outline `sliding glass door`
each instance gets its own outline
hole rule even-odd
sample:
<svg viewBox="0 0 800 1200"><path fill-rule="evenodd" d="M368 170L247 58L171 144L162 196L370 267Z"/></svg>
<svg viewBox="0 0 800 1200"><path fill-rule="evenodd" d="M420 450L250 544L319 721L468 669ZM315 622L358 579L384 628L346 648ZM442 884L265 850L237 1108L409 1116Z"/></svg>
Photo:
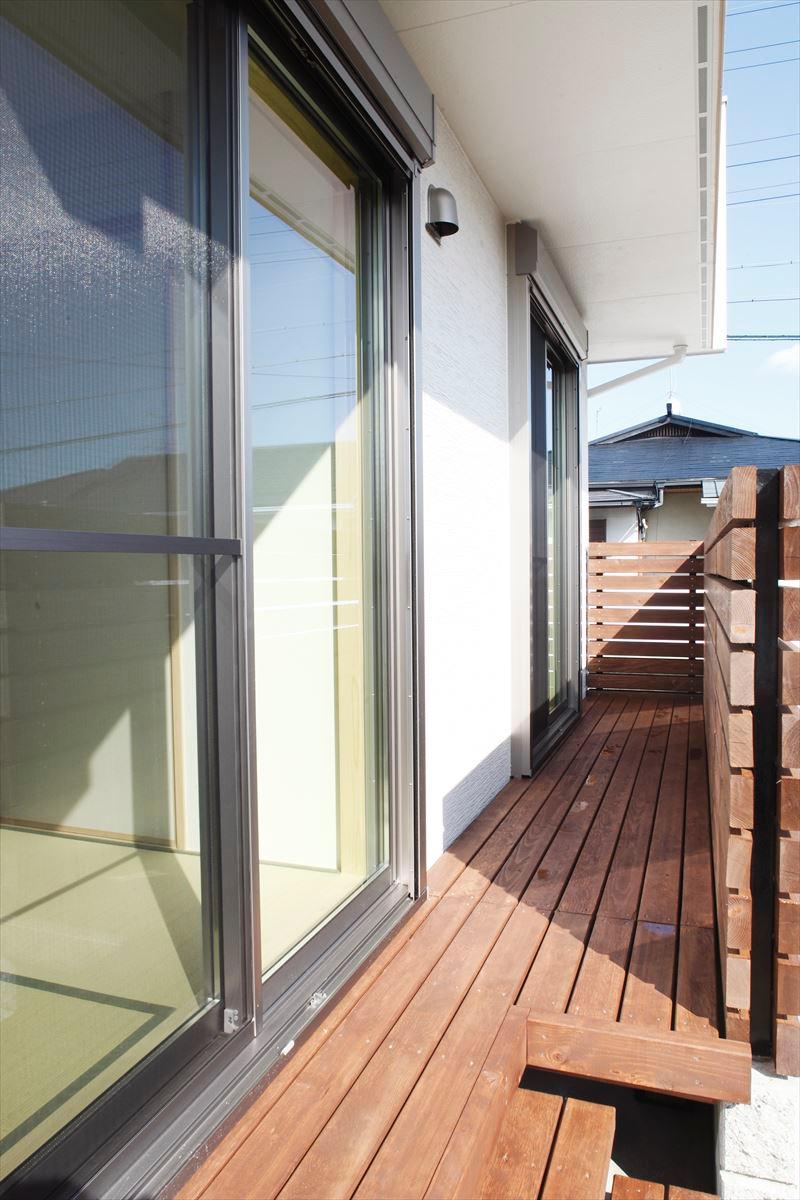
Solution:
<svg viewBox="0 0 800 1200"><path fill-rule="evenodd" d="M382 672L385 658L381 620L386 537L379 491L385 477L382 391L383 333L383 199L380 179L278 82L254 49L249 64L249 191L246 241L249 276L249 422L251 441L254 658L262 969L268 975L355 896L362 903L388 882L388 802L383 758L386 738Z"/></svg>
<svg viewBox="0 0 800 1200"><path fill-rule="evenodd" d="M578 654L577 644L578 592L577 370L544 321L533 318L531 327L533 494L532 517L532 584L533 606L532 649L532 740L534 761L547 751L577 710Z"/></svg>
<svg viewBox="0 0 800 1200"><path fill-rule="evenodd" d="M0 1162L5 1176L154 1052L192 1027L191 1048L213 1041L221 1026L217 859L212 843L214 791L207 766L217 732L210 701L213 539L209 507L208 378L199 348L207 342L203 174L196 153L202 131L194 93L195 53L190 7L178 0L98 4L63 2L2 4L4 262L0 279L3 319L0 516L7 547L0 561L0 862L2 966L0 977Z"/></svg>
<svg viewBox="0 0 800 1200"><path fill-rule="evenodd" d="M418 889L415 830L409 239L413 163L322 70L323 53L282 7L249 9L221 0L0 0L3 259L0 276L0 1194L44 1194L61 1182L107 1195L139 1193L142 1151L158 1139L159 1163L178 1124L199 1140L207 1110L246 1071L254 1084L415 899ZM114 1163L100 1187L93 1172L106 1155Z"/></svg>

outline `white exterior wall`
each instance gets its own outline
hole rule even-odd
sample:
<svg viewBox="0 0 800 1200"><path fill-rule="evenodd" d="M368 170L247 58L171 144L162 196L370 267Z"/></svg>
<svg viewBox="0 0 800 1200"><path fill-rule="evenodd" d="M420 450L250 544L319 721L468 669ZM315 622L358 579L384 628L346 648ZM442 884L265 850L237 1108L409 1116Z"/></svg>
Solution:
<svg viewBox="0 0 800 1200"><path fill-rule="evenodd" d="M638 531L635 510L630 508L615 507L605 508L591 507L589 515L591 519L606 519L606 534L605 541L610 542L638 542Z"/></svg>
<svg viewBox="0 0 800 1200"><path fill-rule="evenodd" d="M505 224L501 214L443 118L437 112L437 161L422 175L422 213L426 212L428 186L444 186L455 195L461 231L438 245L423 232L422 259L423 516L424 558L427 854L431 864L510 777L510 535Z"/></svg>
<svg viewBox="0 0 800 1200"><path fill-rule="evenodd" d="M645 511L647 526L646 540L650 542L679 540L700 540L704 538L714 509L700 503L700 487L691 491L667 491L662 506ZM591 507L590 514L591 519L603 519L607 521L606 542L634 542L639 540L635 512L633 508L613 507Z"/></svg>

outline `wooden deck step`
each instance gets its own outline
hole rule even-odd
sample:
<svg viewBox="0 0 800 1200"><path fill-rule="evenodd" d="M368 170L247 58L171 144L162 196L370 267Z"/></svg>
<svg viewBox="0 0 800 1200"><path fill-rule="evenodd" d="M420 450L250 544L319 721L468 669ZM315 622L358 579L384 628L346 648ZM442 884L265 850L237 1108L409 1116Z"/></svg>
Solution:
<svg viewBox="0 0 800 1200"><path fill-rule="evenodd" d="M520 1088L515 1093L508 1108L493 1155L486 1168L480 1194L483 1200L515 1200L538 1196L544 1178L564 1101L560 1096L543 1094Z"/></svg>
<svg viewBox="0 0 800 1200"><path fill-rule="evenodd" d="M567 1014L534 1013L529 1016L527 1046L528 1066L708 1102L749 1103L751 1058L749 1046L733 1041L689 1036L667 1029L652 1030Z"/></svg>
<svg viewBox="0 0 800 1200"><path fill-rule="evenodd" d="M646 1181L618 1175L614 1177L611 1196L611 1200L719 1200L719 1196L687 1189L671 1185L667 1186L651 1181Z"/></svg>
<svg viewBox="0 0 800 1200"><path fill-rule="evenodd" d="M605 1195L605 1188L612 1151L616 1116L614 1108L569 1098L565 1103L543 1188L540 1194L541 1200L601 1200Z"/></svg>
<svg viewBox="0 0 800 1200"><path fill-rule="evenodd" d="M479 1196L485 1200L603 1200L609 1167L615 1127L615 1111L611 1107L518 1088L509 1105L492 1154L485 1167Z"/></svg>

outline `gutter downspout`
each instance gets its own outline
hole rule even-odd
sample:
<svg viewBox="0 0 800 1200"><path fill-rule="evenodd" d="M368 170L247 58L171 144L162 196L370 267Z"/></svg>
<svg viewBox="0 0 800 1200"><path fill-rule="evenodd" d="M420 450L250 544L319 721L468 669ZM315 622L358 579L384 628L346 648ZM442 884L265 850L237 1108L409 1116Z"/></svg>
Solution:
<svg viewBox="0 0 800 1200"><path fill-rule="evenodd" d="M633 381L670 368L681 363L687 355L688 345L676 344L672 355L604 383L588 389L586 397L591 398Z"/></svg>

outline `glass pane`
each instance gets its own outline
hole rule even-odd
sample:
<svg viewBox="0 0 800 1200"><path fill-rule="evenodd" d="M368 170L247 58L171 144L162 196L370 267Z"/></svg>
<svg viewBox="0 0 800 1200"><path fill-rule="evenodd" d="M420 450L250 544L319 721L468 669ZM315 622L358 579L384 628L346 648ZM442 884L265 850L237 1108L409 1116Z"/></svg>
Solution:
<svg viewBox="0 0 800 1200"><path fill-rule="evenodd" d="M247 249L250 271L250 395L252 442L257 742L263 957L266 971L296 946L376 871L386 858L384 790L378 765L377 664L374 587L379 568L374 549L378 515L375 504L378 405L371 357L378 349L379 314L371 311L378 254L370 248L378 207L378 186L343 158L253 61L250 76L250 192Z"/></svg>
<svg viewBox="0 0 800 1200"><path fill-rule="evenodd" d="M0 349L0 522L7 525L110 531L197 534L206 532L200 487L204 450L203 307L205 262L195 121L199 106L191 99L189 5L182 0L0 0L0 122L3 157L0 202L5 219L0 295L3 316Z"/></svg>
<svg viewBox="0 0 800 1200"><path fill-rule="evenodd" d="M210 904L200 769L203 738L198 736L197 677L203 655L200 622L203 587L193 560L160 556L7 552L0 561L0 936L3 946L0 967L0 1139L2 1174L10 1171L217 994L207 911Z"/></svg>

